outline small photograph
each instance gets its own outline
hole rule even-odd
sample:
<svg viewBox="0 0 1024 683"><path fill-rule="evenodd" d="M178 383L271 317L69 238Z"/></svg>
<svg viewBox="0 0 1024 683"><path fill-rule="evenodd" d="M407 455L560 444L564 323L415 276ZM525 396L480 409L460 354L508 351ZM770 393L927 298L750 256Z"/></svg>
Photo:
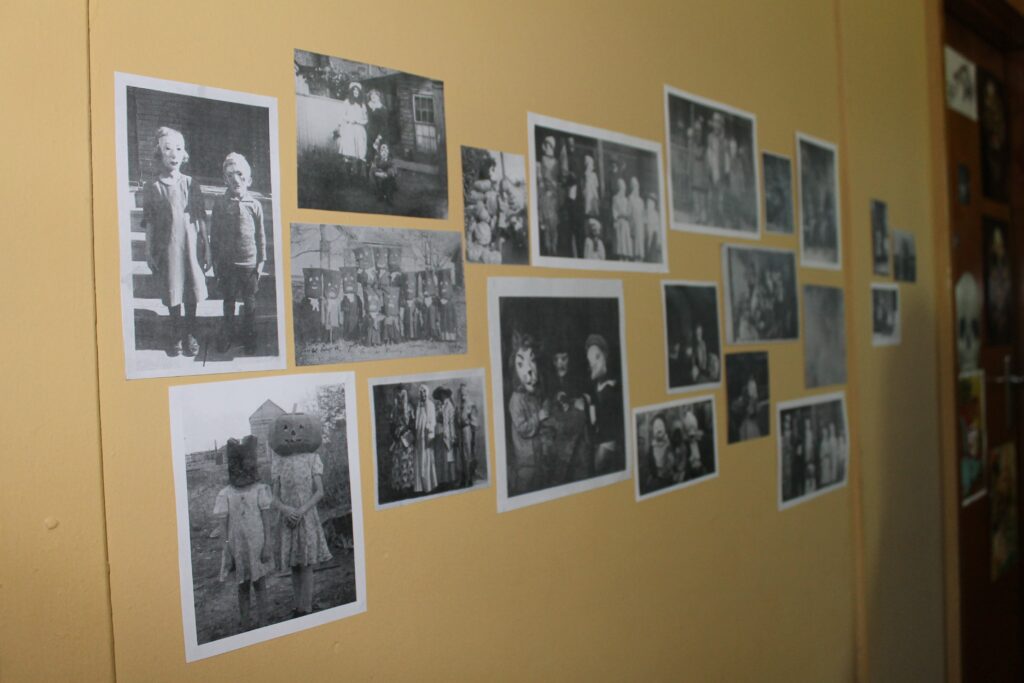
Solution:
<svg viewBox="0 0 1024 683"><path fill-rule="evenodd" d="M894 277L895 281L916 282L917 267L915 235L911 232L897 229L892 229L893 253L893 265Z"/></svg>
<svg viewBox="0 0 1024 683"><path fill-rule="evenodd" d="M769 233L792 234L794 230L794 211L792 173L792 163L789 157L778 155L768 152L762 152L762 159L764 174L766 228Z"/></svg>
<svg viewBox="0 0 1024 683"><path fill-rule="evenodd" d="M735 443L768 436L770 432L770 408L768 352L747 352L726 354L726 382L729 411L728 418L728 443Z"/></svg>
<svg viewBox="0 0 1024 683"><path fill-rule="evenodd" d="M296 365L303 366L465 353L467 348L465 287L460 234L449 231L345 226L295 223L291 225L291 250L292 296Z"/></svg>
<svg viewBox="0 0 1024 683"><path fill-rule="evenodd" d="M955 288L955 304L958 368L961 373L977 369L981 345L982 333L981 321L982 311L982 291L975 276L966 270L958 279Z"/></svg>
<svg viewBox="0 0 1024 683"><path fill-rule="evenodd" d="M980 105L979 117L982 187L984 196L997 201L1008 202L1010 147L1008 124L1008 110L1004 86L994 75L984 69L978 69L978 93Z"/></svg>
<svg viewBox="0 0 1024 683"><path fill-rule="evenodd" d="M963 205L969 205L971 200L971 177L970 170L966 164L960 163L957 166L957 194L959 203Z"/></svg>
<svg viewBox="0 0 1024 683"><path fill-rule="evenodd" d="M714 282L664 281L662 285L665 322L668 377L668 389L670 393L718 386L721 381L721 339L718 312L718 285Z"/></svg>
<svg viewBox="0 0 1024 683"><path fill-rule="evenodd" d="M194 661L361 613L366 609L365 563L353 373L331 373L282 376L172 387L169 392L181 594L186 661Z"/></svg>
<svg viewBox="0 0 1024 683"><path fill-rule="evenodd" d="M901 330L898 286L893 284L873 284L871 285L872 305L872 345L877 347L884 346L898 345L901 341Z"/></svg>
<svg viewBox="0 0 1024 683"><path fill-rule="evenodd" d="M965 116L972 121L976 121L978 116L977 104L976 73L975 64L955 50L947 45L944 49L946 96L947 107Z"/></svg>
<svg viewBox="0 0 1024 683"><path fill-rule="evenodd" d="M529 264L529 248L527 220L527 192L525 174L525 158L521 155L463 146L462 159L466 260L472 263L503 264Z"/></svg>
<svg viewBox="0 0 1024 683"><path fill-rule="evenodd" d="M985 257L984 267L985 289L987 344L991 346L1008 345L1012 343L1014 327L1012 277L1010 258L1008 252L1008 227L1006 223L986 216L983 220L983 226Z"/></svg>
<svg viewBox="0 0 1024 683"><path fill-rule="evenodd" d="M849 460L849 439L845 395L841 392L796 400L777 404L779 468L779 509L785 509L846 485Z"/></svg>
<svg viewBox="0 0 1024 683"><path fill-rule="evenodd" d="M281 369L285 367L280 223L276 99L117 72L115 76L116 141L122 318L126 377L130 379Z"/></svg>
<svg viewBox="0 0 1024 683"><path fill-rule="evenodd" d="M443 81L378 66L295 49L294 58L296 96L298 188L299 208L443 219L448 217L447 154Z"/></svg>
<svg viewBox="0 0 1024 683"><path fill-rule="evenodd" d="M530 164L534 178L530 186L530 205L537 209L530 212L530 244L534 265L564 268L648 272L667 272L667 259L661 148L659 143L531 113L528 118Z"/></svg>
<svg viewBox="0 0 1024 683"><path fill-rule="evenodd" d="M488 468L488 424L483 369L373 379L369 382L374 435L377 509L383 509L421 500L487 487L490 483Z"/></svg>
<svg viewBox="0 0 1024 683"><path fill-rule="evenodd" d="M1018 496L1017 460L1015 443L1011 441L989 451L989 480L991 484L990 520L991 542L991 580L995 582L1017 564L1019 553Z"/></svg>
<svg viewBox="0 0 1024 683"><path fill-rule="evenodd" d="M636 499L642 500L683 488L698 482L712 479L718 476L718 456L714 396L708 395L639 408L634 411L636 442Z"/></svg>
<svg viewBox="0 0 1024 683"><path fill-rule="evenodd" d="M800 197L800 222L801 266L841 270L841 248L838 164L838 152L835 145L797 132L799 193Z"/></svg>
<svg viewBox="0 0 1024 683"><path fill-rule="evenodd" d="M492 387L495 412L496 465L499 513L579 493L628 479L630 475L627 447L629 411L622 281L523 278L490 278L488 282L489 327Z"/></svg>
<svg viewBox="0 0 1024 683"><path fill-rule="evenodd" d="M804 284L803 291L804 308L805 384L808 389L845 383L847 378L844 291L840 288Z"/></svg>
<svg viewBox="0 0 1024 683"><path fill-rule="evenodd" d="M872 248L873 258L873 271L875 275L886 276L891 275L890 258L890 243L887 210L887 204L879 200L871 200L871 209Z"/></svg>
<svg viewBox="0 0 1024 683"><path fill-rule="evenodd" d="M758 177L756 119L753 114L682 91L665 85L666 136L669 143L669 165L672 229L718 234L755 239L759 238L760 182Z"/></svg>
<svg viewBox="0 0 1024 683"><path fill-rule="evenodd" d="M987 449L987 438L984 373L981 369L959 374L957 388L957 421L960 461L961 506L966 506L985 496L987 492L985 477L983 455Z"/></svg>
<svg viewBox="0 0 1024 683"><path fill-rule="evenodd" d="M723 270L725 286L725 304L727 339L730 344L756 343L770 341L787 341L799 339L799 331L795 253L789 250L747 247L727 244L723 246Z"/></svg>

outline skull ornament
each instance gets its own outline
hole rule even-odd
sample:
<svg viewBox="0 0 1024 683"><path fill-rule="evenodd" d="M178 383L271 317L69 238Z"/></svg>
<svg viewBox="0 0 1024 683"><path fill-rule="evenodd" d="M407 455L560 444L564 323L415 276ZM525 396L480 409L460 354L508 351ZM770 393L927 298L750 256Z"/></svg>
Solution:
<svg viewBox="0 0 1024 683"><path fill-rule="evenodd" d="M961 372L976 369L978 365L978 360L980 348L981 314L981 291L975 278L970 272L966 272L958 279L955 289L955 295L957 330L957 345L959 368Z"/></svg>

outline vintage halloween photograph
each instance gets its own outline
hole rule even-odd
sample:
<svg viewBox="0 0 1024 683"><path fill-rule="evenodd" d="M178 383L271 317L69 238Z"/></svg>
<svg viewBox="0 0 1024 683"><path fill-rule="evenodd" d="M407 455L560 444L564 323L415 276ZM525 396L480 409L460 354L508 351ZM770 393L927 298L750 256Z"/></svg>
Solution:
<svg viewBox="0 0 1024 683"><path fill-rule="evenodd" d="M662 288L665 323L668 389L670 393L718 386L721 381L721 363L722 349L718 310L718 282L699 282L662 280Z"/></svg>
<svg viewBox="0 0 1024 683"><path fill-rule="evenodd" d="M718 442L716 435L715 397L708 395L634 409L636 473L636 499L642 500L683 488L698 482L712 479L718 476Z"/></svg>
<svg viewBox="0 0 1024 683"><path fill-rule="evenodd" d="M291 281L296 364L300 366L465 353L467 348L465 284L461 241L459 232L296 223L291 225Z"/></svg>
<svg viewBox="0 0 1024 683"><path fill-rule="evenodd" d="M915 282L917 278L917 265L916 242L914 233L905 230L893 229L891 233L893 246L893 273L895 281Z"/></svg>
<svg viewBox="0 0 1024 683"><path fill-rule="evenodd" d="M488 309L499 513L623 481L629 477L628 440L629 395L628 391L622 285L620 280L586 280L523 278L490 278L488 282Z"/></svg>
<svg viewBox="0 0 1024 683"><path fill-rule="evenodd" d="M132 379L280 369L285 368L277 126L277 100L273 98L116 72L115 77L116 142L122 319L126 377Z"/></svg>
<svg viewBox="0 0 1024 683"><path fill-rule="evenodd" d="M841 250L840 195L838 169L838 149L834 144L797 132L797 173L799 185L801 266L839 270L842 265Z"/></svg>
<svg viewBox="0 0 1024 683"><path fill-rule="evenodd" d="M805 385L808 389L845 383L847 378L844 292L842 288L813 285L803 285L803 296Z"/></svg>
<svg viewBox="0 0 1024 683"><path fill-rule="evenodd" d="M793 251L726 244L722 247L723 259L723 278L725 289L726 332L729 344L738 344L796 340L799 336L799 315L797 297L797 279L795 255Z"/></svg>
<svg viewBox="0 0 1024 683"><path fill-rule="evenodd" d="M530 212L530 246L533 265L564 268L645 272L667 272L665 197L661 145L656 142L536 114L528 113L530 166L533 176L530 186L530 206L537 208Z"/></svg>
<svg viewBox="0 0 1024 683"><path fill-rule="evenodd" d="M766 230L773 233L790 234L794 233L794 203L793 196L792 163L791 158L768 152L762 152L762 161L764 174L765 208L765 216Z"/></svg>
<svg viewBox="0 0 1024 683"><path fill-rule="evenodd" d="M901 340L900 308L899 303L899 285L889 284L871 283L872 307L872 346L886 346L899 344Z"/></svg>
<svg viewBox="0 0 1024 683"><path fill-rule="evenodd" d="M175 496L177 504L178 550L186 660L194 661L363 612L366 608L365 569L354 381L352 372L282 376L171 387L169 393Z"/></svg>
<svg viewBox="0 0 1024 683"><path fill-rule="evenodd" d="M759 222L761 201L757 157L756 115L665 85L665 106L666 136L669 146L669 194L673 229L757 239L760 235Z"/></svg>
<svg viewBox="0 0 1024 683"><path fill-rule="evenodd" d="M525 158L519 154L462 146L462 160L466 262L493 264L529 264L529 250L526 169Z"/></svg>
<svg viewBox="0 0 1024 683"><path fill-rule="evenodd" d="M726 354L725 359L727 397L728 401L728 444L736 443L768 436L770 428L769 364L767 351Z"/></svg>
<svg viewBox="0 0 1024 683"><path fill-rule="evenodd" d="M490 483L488 464L488 419L485 392L485 377L483 369L370 379L369 383L373 425L373 442L375 447L376 505L381 509L416 501L488 487Z"/></svg>
<svg viewBox="0 0 1024 683"><path fill-rule="evenodd" d="M890 243L887 203L876 199L871 201L871 207L870 211L871 217L873 274L887 277L891 272Z"/></svg>
<svg viewBox="0 0 1024 683"><path fill-rule="evenodd" d="M443 219L448 217L447 137L445 125L444 82L394 69L296 49L294 55L297 130L298 202L299 208Z"/></svg>
<svg viewBox="0 0 1024 683"><path fill-rule="evenodd" d="M778 493L779 509L784 509L844 486L847 481L849 458L849 437L845 393L833 393L779 403L776 407L778 438Z"/></svg>

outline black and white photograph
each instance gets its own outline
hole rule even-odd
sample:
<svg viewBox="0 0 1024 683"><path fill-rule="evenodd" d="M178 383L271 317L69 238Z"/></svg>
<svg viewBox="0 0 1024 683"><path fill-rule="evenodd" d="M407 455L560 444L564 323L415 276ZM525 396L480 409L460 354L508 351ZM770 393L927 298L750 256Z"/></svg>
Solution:
<svg viewBox="0 0 1024 683"><path fill-rule="evenodd" d="M533 177L530 187L530 228L529 240L533 265L563 268L645 272L667 272L665 196L660 143L529 112L528 117L529 157Z"/></svg>
<svg viewBox="0 0 1024 683"><path fill-rule="evenodd" d="M369 383L372 415L377 509L384 509L422 500L485 488L490 485L488 465L488 422L483 368L470 370L371 379Z"/></svg>
<svg viewBox="0 0 1024 683"><path fill-rule="evenodd" d="M462 146L462 160L466 261L472 263L529 265L527 192L525 172L526 163L523 155L472 147Z"/></svg>
<svg viewBox="0 0 1024 683"><path fill-rule="evenodd" d="M762 159L764 178L766 230L773 233L790 234L794 233L794 210L792 168L792 160L788 157L768 152L762 152Z"/></svg>
<svg viewBox="0 0 1024 683"><path fill-rule="evenodd" d="M300 366L466 353L467 346L467 325L464 272L460 234L454 231L424 230L292 223L291 228L291 281L296 364Z"/></svg>
<svg viewBox="0 0 1024 683"><path fill-rule="evenodd" d="M1009 117L1005 88L1002 82L986 69L978 69L979 127L980 136L982 192L985 197L1002 202L1008 201L1009 193L1010 160Z"/></svg>
<svg viewBox="0 0 1024 683"><path fill-rule="evenodd" d="M805 382L806 388L814 388L845 383L847 378L844 292L842 288L814 285L803 285L803 299Z"/></svg>
<svg viewBox="0 0 1024 683"><path fill-rule="evenodd" d="M122 322L126 377L130 379L283 369L285 365L279 188L277 102L274 98L122 73L115 73L115 115Z"/></svg>
<svg viewBox="0 0 1024 683"><path fill-rule="evenodd" d="M838 168L838 150L834 144L797 132L797 155L800 207L801 266L837 270L842 268L841 248L840 198Z"/></svg>
<svg viewBox="0 0 1024 683"><path fill-rule="evenodd" d="M976 121L978 116L977 101L977 86L976 67L974 63L946 44L944 48L944 57L946 96L947 107L961 114L971 120Z"/></svg>
<svg viewBox="0 0 1024 683"><path fill-rule="evenodd" d="M768 353L763 351L726 354L725 358L728 411L728 444L736 443L768 436L770 432L770 409Z"/></svg>
<svg viewBox="0 0 1024 683"><path fill-rule="evenodd" d="M488 283L488 310L499 513L609 485L629 478L629 410L622 281L526 278L489 278Z"/></svg>
<svg viewBox="0 0 1024 683"><path fill-rule="evenodd" d="M743 344L795 340L799 338L799 317L797 297L797 278L795 253L789 250L749 247L725 243L722 249L727 341L731 344Z"/></svg>
<svg viewBox="0 0 1024 683"><path fill-rule="evenodd" d="M760 192L757 157L756 115L665 85L666 138L669 145L669 189L672 229L755 239L759 238Z"/></svg>
<svg viewBox="0 0 1024 683"><path fill-rule="evenodd" d="M872 240L873 274L883 276L889 276L891 272L890 244L887 206L885 202L876 199L871 201L871 220Z"/></svg>
<svg viewBox="0 0 1024 683"><path fill-rule="evenodd" d="M846 485L849 466L849 438L845 394L839 392L780 403L776 406L778 436L778 495L779 509L785 509L809 500Z"/></svg>
<svg viewBox="0 0 1024 683"><path fill-rule="evenodd" d="M986 335L986 343L991 346L1004 346L1012 343L1014 330L1013 281L1009 248L1009 227L1006 222L987 216L982 216L982 222L984 245L984 288Z"/></svg>
<svg viewBox="0 0 1024 683"><path fill-rule="evenodd" d="M643 500L684 488L696 483L709 480L718 476L718 442L716 436L715 398L708 394L635 409L634 416L636 465L635 490L637 500Z"/></svg>
<svg viewBox="0 0 1024 683"><path fill-rule="evenodd" d="M194 661L351 616L366 611L365 563L354 380L352 372L281 376L170 387L169 398L178 539L178 556L186 661Z"/></svg>
<svg viewBox="0 0 1024 683"><path fill-rule="evenodd" d="M894 228L891 232L893 249L893 273L895 281L916 282L917 266L915 235L911 232Z"/></svg>
<svg viewBox="0 0 1024 683"><path fill-rule="evenodd" d="M721 383L721 339L718 309L718 284L714 282L698 282L663 280L662 286L665 323L668 388L670 393L714 387Z"/></svg>
<svg viewBox="0 0 1024 683"><path fill-rule="evenodd" d="M298 208L442 219L448 218L448 181L444 86L442 81L389 68L296 49L294 55L297 130Z"/></svg>
<svg viewBox="0 0 1024 683"><path fill-rule="evenodd" d="M871 283L872 305L872 346L876 347L898 345L901 341L901 327L898 285Z"/></svg>

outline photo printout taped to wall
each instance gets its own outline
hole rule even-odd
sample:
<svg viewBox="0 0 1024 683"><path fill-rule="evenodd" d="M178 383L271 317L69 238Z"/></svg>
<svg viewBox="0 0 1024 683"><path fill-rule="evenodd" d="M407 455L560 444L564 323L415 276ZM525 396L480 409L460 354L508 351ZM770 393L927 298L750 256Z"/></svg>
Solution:
<svg viewBox="0 0 1024 683"><path fill-rule="evenodd" d="M718 477L718 444L714 396L709 395L683 399L635 409L633 415L635 440L635 493L638 501L674 491Z"/></svg>
<svg viewBox="0 0 1024 683"><path fill-rule="evenodd" d="M666 355L667 385L669 393L717 387L721 384L722 338L718 312L718 282L702 282L662 280L662 289Z"/></svg>
<svg viewBox="0 0 1024 683"><path fill-rule="evenodd" d="M849 466L849 436L845 393L839 392L778 403L776 407L778 442L778 502L780 510L808 501L846 485Z"/></svg>
<svg viewBox="0 0 1024 683"><path fill-rule="evenodd" d="M800 232L801 266L838 270L842 268L841 218L837 147L832 143L798 132L796 136L797 144L797 168L800 203Z"/></svg>

